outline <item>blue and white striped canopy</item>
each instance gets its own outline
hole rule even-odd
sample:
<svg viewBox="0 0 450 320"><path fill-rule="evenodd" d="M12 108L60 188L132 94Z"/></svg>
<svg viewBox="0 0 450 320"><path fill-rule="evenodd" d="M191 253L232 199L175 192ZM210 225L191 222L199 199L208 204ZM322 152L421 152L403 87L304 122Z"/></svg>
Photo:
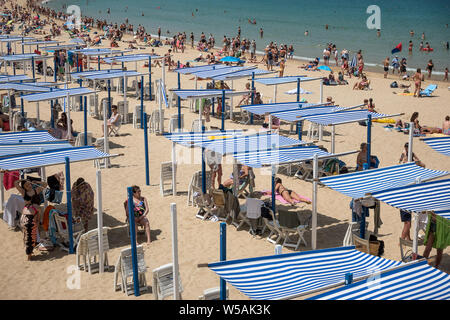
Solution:
<svg viewBox="0 0 450 320"><path fill-rule="evenodd" d="M318 104L312 103L290 102L285 103L273 103L267 104L251 105L241 106L241 108L249 112L254 114L263 115L267 113L271 113L284 111L291 110L297 110L302 108L318 106Z"/></svg>
<svg viewBox="0 0 450 320"><path fill-rule="evenodd" d="M320 178L320 181L327 186L339 192L352 198L362 198L368 193L372 194L379 191L414 184L419 176L422 181L442 176L449 174L450 172L428 169L418 166L414 162L387 167L368 170L334 176Z"/></svg>
<svg viewBox="0 0 450 320"><path fill-rule="evenodd" d="M89 75L84 77L85 79L94 80L104 80L120 78L128 77L132 77L144 75L142 73L135 71L120 71L118 72L110 72L99 74Z"/></svg>
<svg viewBox="0 0 450 320"><path fill-rule="evenodd" d="M115 50L103 48L84 48L86 49L82 49L72 50L73 53L78 53L89 56L99 56L104 55L117 54L124 53L124 51L119 50Z"/></svg>
<svg viewBox="0 0 450 320"><path fill-rule="evenodd" d="M389 189L372 193L372 196L394 207L411 212L419 212L439 210L450 210L450 179L441 180L416 184L402 187Z"/></svg>
<svg viewBox="0 0 450 320"><path fill-rule="evenodd" d="M115 156L113 155L107 154L95 148L95 147L86 146L84 147L75 147L64 149L48 151L41 153L36 153L28 155L22 155L0 159L0 169L9 171L45 166L57 165L65 163L65 158L69 157L71 163L75 162L100 159Z"/></svg>
<svg viewBox="0 0 450 320"><path fill-rule="evenodd" d="M245 152L260 151L275 148L304 144L305 142L276 134L262 133L264 134L248 135L243 135L235 137L227 137L223 139L218 139L207 141L198 142L193 144L194 147L202 147L206 149L214 151L223 155Z"/></svg>
<svg viewBox="0 0 450 320"><path fill-rule="evenodd" d="M36 143L52 141L57 141L57 139L51 135L46 131L27 131L25 132L18 132L4 133L0 133L0 144L11 144L32 143Z"/></svg>
<svg viewBox="0 0 450 320"><path fill-rule="evenodd" d="M149 58L154 59L160 59L164 57L148 54L133 54L131 55L118 56L105 58L103 59L106 63L121 62L125 62L123 63L130 62L134 62L147 60L148 62Z"/></svg>
<svg viewBox="0 0 450 320"><path fill-rule="evenodd" d="M230 73L236 71L246 70L249 68L234 66L233 67L225 68L212 69L204 71L197 71L190 73L193 75L199 78L206 79L211 79L216 76Z"/></svg>
<svg viewBox="0 0 450 320"><path fill-rule="evenodd" d="M445 218L450 220L450 209L448 210L438 210L434 211L434 213L439 215Z"/></svg>
<svg viewBox="0 0 450 320"><path fill-rule="evenodd" d="M371 114L373 119L390 117L390 115L376 113L370 112L366 110L357 110L353 111L345 111L329 113L310 115L304 117L304 119L317 124L325 126L332 125L355 122L365 120L367 120L368 115Z"/></svg>
<svg viewBox="0 0 450 320"><path fill-rule="evenodd" d="M35 60L38 58L46 58L46 56L42 56L34 53L30 53L28 54L18 54L10 55L0 56L0 60L9 61L25 61L30 60L33 58Z"/></svg>
<svg viewBox="0 0 450 320"><path fill-rule="evenodd" d="M60 89L55 89L49 92L42 93L38 93L26 95L21 95L21 98L29 102L35 102L44 101L62 98L66 98L68 94L70 98L71 97L76 96L81 96L91 94L96 92L88 88L82 87L76 87L78 88Z"/></svg>
<svg viewBox="0 0 450 320"><path fill-rule="evenodd" d="M71 73L71 77L75 79L79 79L85 77L95 75L99 75L111 73L116 72L121 72L124 70L120 69L109 69L105 70L92 70L88 71L76 72Z"/></svg>
<svg viewBox="0 0 450 320"><path fill-rule="evenodd" d="M33 143L11 144L0 144L0 157L13 156L21 154L35 153L43 151L62 149L72 148L71 144L65 141L52 141L54 142Z"/></svg>
<svg viewBox="0 0 450 320"><path fill-rule="evenodd" d="M23 45L27 45L29 46L38 45L57 44L58 44L64 41L57 41L53 40L47 41L39 40L37 41L28 41L21 44Z"/></svg>
<svg viewBox="0 0 450 320"><path fill-rule="evenodd" d="M229 138L242 135L244 131L242 130L233 130L221 131L217 130L217 131L193 132L171 133L165 133L163 136L175 143L188 147L192 147L194 144L202 142L209 142L218 139Z"/></svg>
<svg viewBox="0 0 450 320"><path fill-rule="evenodd" d="M212 70L223 69L228 69L231 67L221 64L215 64L213 65L207 65L197 66L186 68L180 68L174 69L174 73L175 72L182 74L192 74L196 72L200 72Z"/></svg>
<svg viewBox="0 0 450 320"><path fill-rule="evenodd" d="M268 74L273 73L272 71L263 70L254 68L250 69L248 69L237 71L235 71L224 74L219 75L212 77L212 79L218 81L222 80L224 81L251 77L253 73L256 76Z"/></svg>
<svg viewBox="0 0 450 320"><path fill-rule="evenodd" d="M428 265L427 261L420 261L407 264L391 270L384 271L368 279L353 283L349 285L309 298L308 300L450 300L450 275L435 268Z"/></svg>
<svg viewBox="0 0 450 320"><path fill-rule="evenodd" d="M26 75L15 75L17 76L9 75L0 75L0 83L14 82L18 81L22 81L31 80L31 78Z"/></svg>
<svg viewBox="0 0 450 320"><path fill-rule="evenodd" d="M277 85L289 83L293 83L298 81L299 78L301 82L320 80L323 78L314 78L303 76L287 76L285 77L279 77L261 78L255 79L255 82L260 83L266 85Z"/></svg>
<svg viewBox="0 0 450 320"><path fill-rule="evenodd" d="M243 95L244 94L248 92L237 92L232 90L210 89L202 89L198 90L192 89L193 90L185 89L177 89L175 90L171 90L174 94L178 96L182 99L190 99L205 98L222 97L223 93L224 90L225 92L225 96Z"/></svg>
<svg viewBox="0 0 450 320"><path fill-rule="evenodd" d="M345 108L336 106L325 106L321 107L316 107L302 108L300 109L283 111L271 113L271 115L277 117L282 120L290 122L295 122L303 120L303 116L304 117L308 115L312 115L322 113L328 113L345 110Z"/></svg>
<svg viewBox="0 0 450 320"><path fill-rule="evenodd" d="M46 46L39 48L47 51L60 50L69 50L78 48L82 46L83 45L79 44L73 43L75 44L62 44L50 46Z"/></svg>
<svg viewBox="0 0 450 320"><path fill-rule="evenodd" d="M440 137L426 138L422 139L423 141L436 151L445 155L450 156L450 136L446 137Z"/></svg>
<svg viewBox="0 0 450 320"><path fill-rule="evenodd" d="M2 38L0 38L0 42L13 42L25 40L34 40L34 38L32 37L13 36L12 37Z"/></svg>
<svg viewBox="0 0 450 320"><path fill-rule="evenodd" d="M0 90L12 90L26 92L48 92L52 90L51 88L47 87L48 83L44 85L38 85L35 83L18 83L10 82L8 83L4 83L0 84Z"/></svg>
<svg viewBox="0 0 450 320"><path fill-rule="evenodd" d="M264 166L295 162L299 162L313 159L315 154L317 154L319 158L322 157L331 156L331 154L322 150L315 146L296 146L291 148L275 148L267 150L259 150L234 154L233 157L240 163L253 168L260 168Z"/></svg>
<svg viewBox="0 0 450 320"><path fill-rule="evenodd" d="M345 283L345 273L353 273L353 279L364 278L377 272L401 265L402 263L367 254L356 250L354 246L316 250L237 260L220 262L208 264L208 267L251 299L260 300L272 300L291 299L318 290L336 286Z"/></svg>

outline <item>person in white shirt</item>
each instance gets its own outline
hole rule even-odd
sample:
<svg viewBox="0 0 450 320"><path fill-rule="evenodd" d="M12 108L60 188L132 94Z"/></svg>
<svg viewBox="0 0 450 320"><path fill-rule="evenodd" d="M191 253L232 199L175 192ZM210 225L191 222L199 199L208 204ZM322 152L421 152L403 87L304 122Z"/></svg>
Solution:
<svg viewBox="0 0 450 320"><path fill-rule="evenodd" d="M120 119L120 115L118 112L117 107L118 106L114 105L112 107L112 113L110 117L107 121L107 125L108 133L109 136L110 128L113 126L117 127L119 124ZM102 132L104 136L104 127L102 123Z"/></svg>

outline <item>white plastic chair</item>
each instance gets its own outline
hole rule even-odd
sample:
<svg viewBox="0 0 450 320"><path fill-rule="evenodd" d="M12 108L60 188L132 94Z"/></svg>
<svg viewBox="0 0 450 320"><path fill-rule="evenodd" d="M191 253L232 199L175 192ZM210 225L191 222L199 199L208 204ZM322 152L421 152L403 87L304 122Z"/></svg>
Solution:
<svg viewBox="0 0 450 320"><path fill-rule="evenodd" d="M174 275L173 274L173 265L174 264L170 263L159 267L153 270L153 287L155 298L155 300L162 300L166 297L173 295L174 291L173 284ZM180 298L183 291L181 280L180 276L178 276L179 282L179 288Z"/></svg>
<svg viewBox="0 0 450 320"><path fill-rule="evenodd" d="M114 284L114 291L121 290L128 295L132 294L134 286L133 276L132 253L131 247L122 250L118 259L116 263L115 269ZM144 292L148 290L145 274L147 269L144 258L144 250L142 245L137 246L138 274L139 288L140 292ZM120 274L120 284L118 280Z"/></svg>
<svg viewBox="0 0 450 320"><path fill-rule="evenodd" d="M220 287L216 287L214 288L210 288L203 291L203 295L199 296L199 300L220 300ZM227 301L229 297L229 290L227 286L226 288L226 297Z"/></svg>
<svg viewBox="0 0 450 320"><path fill-rule="evenodd" d="M83 132L79 132L77 136L75 142L75 147L84 146L85 138L85 133ZM87 144L88 146L92 145L92 132L87 132Z"/></svg>
<svg viewBox="0 0 450 320"><path fill-rule="evenodd" d="M173 185L173 175L172 177L173 171L173 167L172 162L163 162L161 163L160 182L160 193L163 197L164 196L169 192L173 195L174 186ZM165 190L164 186L165 186L166 182L170 182L168 183L173 187L169 190ZM176 164L175 166L175 176L176 174Z"/></svg>

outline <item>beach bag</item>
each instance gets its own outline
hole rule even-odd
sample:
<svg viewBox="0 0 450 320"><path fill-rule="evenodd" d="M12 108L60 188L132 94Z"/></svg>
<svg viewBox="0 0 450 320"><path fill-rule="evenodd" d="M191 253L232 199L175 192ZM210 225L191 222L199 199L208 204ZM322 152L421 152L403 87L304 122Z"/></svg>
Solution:
<svg viewBox="0 0 450 320"><path fill-rule="evenodd" d="M391 83L390 86L392 88L398 88L398 83L395 81Z"/></svg>

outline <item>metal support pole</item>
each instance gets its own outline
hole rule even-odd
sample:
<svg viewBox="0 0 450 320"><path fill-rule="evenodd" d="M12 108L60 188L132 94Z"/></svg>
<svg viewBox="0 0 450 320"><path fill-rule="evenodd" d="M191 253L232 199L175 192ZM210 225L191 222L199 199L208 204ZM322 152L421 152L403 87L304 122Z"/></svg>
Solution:
<svg viewBox="0 0 450 320"><path fill-rule="evenodd" d="M222 90L222 106L221 123L221 131L224 131L225 129L225 114L226 110L225 103L225 90Z"/></svg>
<svg viewBox="0 0 450 320"><path fill-rule="evenodd" d="M103 240L103 218L102 201L101 178L101 170L97 170L96 173L96 184L97 206L97 216L98 234L99 256L99 272L102 273L104 272L104 263Z"/></svg>
<svg viewBox="0 0 450 320"><path fill-rule="evenodd" d="M412 162L413 160L413 138L414 126L414 122L410 122L409 131L409 135L408 152L408 162Z"/></svg>
<svg viewBox="0 0 450 320"><path fill-rule="evenodd" d="M34 57L31 57L31 66L32 70L33 82L35 81L35 68Z"/></svg>
<svg viewBox="0 0 450 320"><path fill-rule="evenodd" d="M367 120L367 159L368 169L370 169L371 165L371 134L372 118L371 114L369 114Z"/></svg>
<svg viewBox="0 0 450 320"><path fill-rule="evenodd" d="M297 102L300 102L300 78L298 78L297 81Z"/></svg>
<svg viewBox="0 0 450 320"><path fill-rule="evenodd" d="M334 154L335 152L335 125L332 125L331 128L331 141L332 139L331 146L331 153Z"/></svg>
<svg viewBox="0 0 450 320"><path fill-rule="evenodd" d="M145 147L144 145L145 155L145 167L146 181L146 185L149 186L150 185L149 172L149 161L148 142L148 137L147 118L147 113L144 113L143 117L144 119L144 139Z"/></svg>
<svg viewBox="0 0 450 320"><path fill-rule="evenodd" d="M172 241L173 273L173 288L174 300L180 300L179 277L178 251L178 246L177 223L177 212L175 203L171 203L170 208L171 208L172 228Z"/></svg>
<svg viewBox="0 0 450 320"><path fill-rule="evenodd" d="M142 130L144 127L144 92L144 76L141 76L141 96L140 117L141 122L140 127Z"/></svg>
<svg viewBox="0 0 450 320"><path fill-rule="evenodd" d="M275 183L276 167L277 166L273 165L271 167L271 193L272 209L274 216L276 213L276 200L275 191L276 193L275 186L276 186Z"/></svg>
<svg viewBox="0 0 450 320"><path fill-rule="evenodd" d="M252 90L251 95L251 105L255 104L254 103L255 91L254 81L255 77L255 73L253 72L252 71L252 75L251 90ZM250 124L253 124L253 113L250 113Z"/></svg>
<svg viewBox="0 0 450 320"><path fill-rule="evenodd" d="M87 128L87 96L84 96L84 109L83 107L84 115L84 145L86 146L88 145Z"/></svg>
<svg viewBox="0 0 450 320"><path fill-rule="evenodd" d="M317 246L317 212L318 180L318 157L317 152L315 155L314 153L313 168L313 192L312 196L313 200L312 207L312 223L311 244L312 250L315 250Z"/></svg>
<svg viewBox="0 0 450 320"><path fill-rule="evenodd" d="M111 115L111 80L108 79L107 81L108 85L108 91L107 89L108 93L108 117L112 116Z"/></svg>
<svg viewBox="0 0 450 320"><path fill-rule="evenodd" d="M172 142L172 182L173 188L172 193L175 197L177 195L176 188L176 146L175 142Z"/></svg>
<svg viewBox="0 0 450 320"><path fill-rule="evenodd" d="M150 55L148 64L149 72L149 100L152 101L152 92L151 94L152 90L151 90L152 88L152 79L151 72L152 74L151 69L152 69L151 62L151 57Z"/></svg>
<svg viewBox="0 0 450 320"><path fill-rule="evenodd" d="M220 261L226 261L226 223L221 221L220 226ZM225 280L221 278L220 281L220 300L226 300L226 282Z"/></svg>
<svg viewBox="0 0 450 320"><path fill-rule="evenodd" d="M65 157L65 168L66 190L67 212L67 221L69 237L69 254L73 254L74 252L73 233L72 212L71 191L71 187L70 166L70 162L69 157Z"/></svg>
<svg viewBox="0 0 450 320"><path fill-rule="evenodd" d="M132 256L133 276L134 292L135 296L139 296L140 294L139 282L138 271L138 262L137 257L136 238L135 227L134 210L134 206L132 186L127 188L128 200L128 217L130 228L130 234L131 248Z"/></svg>
<svg viewBox="0 0 450 320"><path fill-rule="evenodd" d="M178 113L178 128L180 132L181 130L181 99L178 95L177 99ZM180 73L177 73L178 90L182 89L181 88L181 84L180 75L181 77ZM178 61L177 65L179 69L180 67L180 62Z"/></svg>

